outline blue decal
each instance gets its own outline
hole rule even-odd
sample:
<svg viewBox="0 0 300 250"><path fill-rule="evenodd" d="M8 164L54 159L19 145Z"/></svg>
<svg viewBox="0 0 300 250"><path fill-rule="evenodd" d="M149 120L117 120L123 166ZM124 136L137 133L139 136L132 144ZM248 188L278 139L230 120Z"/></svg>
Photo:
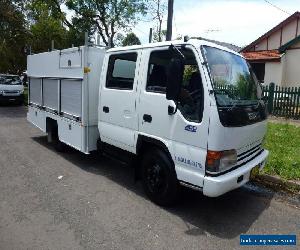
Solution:
<svg viewBox="0 0 300 250"><path fill-rule="evenodd" d="M196 132L197 131L197 127L192 125L187 125L185 128L186 131L192 132Z"/></svg>

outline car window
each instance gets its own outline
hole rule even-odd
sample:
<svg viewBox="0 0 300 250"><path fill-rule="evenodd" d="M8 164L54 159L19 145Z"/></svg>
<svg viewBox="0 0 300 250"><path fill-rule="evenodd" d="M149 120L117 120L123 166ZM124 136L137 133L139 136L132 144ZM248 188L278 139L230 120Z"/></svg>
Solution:
<svg viewBox="0 0 300 250"><path fill-rule="evenodd" d="M181 89L180 96L180 100L178 104L178 108L182 114L186 119L190 121L199 122L202 120L203 102L203 89L201 76L199 70L196 59L192 50L188 49L180 50L185 56L185 63L184 76ZM166 93L167 75L167 69L170 62L173 56L168 49L164 50L160 50L151 52L149 60L147 80L146 89L147 92L152 92L164 94Z"/></svg>
<svg viewBox="0 0 300 250"><path fill-rule="evenodd" d="M1 75L0 78L0 84L13 85L21 85L22 83L22 82L19 76L13 76L5 75Z"/></svg>
<svg viewBox="0 0 300 250"><path fill-rule="evenodd" d="M110 56L109 60L107 76L106 85L107 88L121 89L128 90L132 90L134 82L136 65L137 57L137 53L124 53L120 54L115 54Z"/></svg>

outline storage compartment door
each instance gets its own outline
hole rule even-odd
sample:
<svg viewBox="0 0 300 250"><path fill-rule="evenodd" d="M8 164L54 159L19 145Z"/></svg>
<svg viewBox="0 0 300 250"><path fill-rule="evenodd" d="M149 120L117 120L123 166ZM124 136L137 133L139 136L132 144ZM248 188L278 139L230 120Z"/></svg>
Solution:
<svg viewBox="0 0 300 250"><path fill-rule="evenodd" d="M77 50L67 51L61 52L60 56L59 67L62 68L81 68L82 66L82 53L81 49Z"/></svg>
<svg viewBox="0 0 300 250"><path fill-rule="evenodd" d="M65 114L74 116L80 118L82 117L82 80L69 80L63 79L65 80L61 80L61 112L65 113Z"/></svg>
<svg viewBox="0 0 300 250"><path fill-rule="evenodd" d="M41 106L42 104L42 80L39 78L30 78L29 90L30 98L30 103L32 103Z"/></svg>
<svg viewBox="0 0 300 250"><path fill-rule="evenodd" d="M43 82L43 95L44 105L45 107L53 110L58 111L58 94L59 84L59 80L55 79L44 79Z"/></svg>

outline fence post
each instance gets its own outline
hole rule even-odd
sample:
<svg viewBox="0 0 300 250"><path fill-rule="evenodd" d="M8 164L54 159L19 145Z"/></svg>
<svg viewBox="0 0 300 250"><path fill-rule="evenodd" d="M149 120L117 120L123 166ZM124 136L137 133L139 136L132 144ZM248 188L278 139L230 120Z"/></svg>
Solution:
<svg viewBox="0 0 300 250"><path fill-rule="evenodd" d="M274 93L275 85L272 81L269 85L269 89L268 104L268 108L269 114L272 114L273 109Z"/></svg>

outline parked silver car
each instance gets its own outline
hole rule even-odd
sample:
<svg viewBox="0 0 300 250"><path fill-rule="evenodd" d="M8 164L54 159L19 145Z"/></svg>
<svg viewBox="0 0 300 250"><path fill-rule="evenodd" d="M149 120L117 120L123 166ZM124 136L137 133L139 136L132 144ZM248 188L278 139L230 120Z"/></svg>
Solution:
<svg viewBox="0 0 300 250"><path fill-rule="evenodd" d="M12 103L22 104L24 100L24 88L23 83L19 76L17 75L0 74L0 102L3 103L9 103L14 102Z"/></svg>

